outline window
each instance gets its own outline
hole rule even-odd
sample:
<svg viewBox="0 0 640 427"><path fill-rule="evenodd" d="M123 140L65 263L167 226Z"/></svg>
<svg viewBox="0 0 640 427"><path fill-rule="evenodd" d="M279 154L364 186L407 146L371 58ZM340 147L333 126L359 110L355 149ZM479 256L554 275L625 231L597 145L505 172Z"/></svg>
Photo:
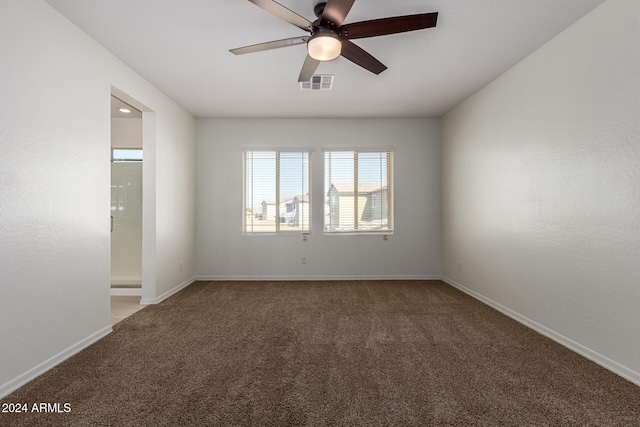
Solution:
<svg viewBox="0 0 640 427"><path fill-rule="evenodd" d="M121 148L123 149L112 148L111 158L113 162L139 161L142 161L143 157L143 150L141 149Z"/></svg>
<svg viewBox="0 0 640 427"><path fill-rule="evenodd" d="M325 156L325 232L331 233L350 232L378 232L391 233L393 229L392 164L392 151L326 151Z"/></svg>
<svg viewBox="0 0 640 427"><path fill-rule="evenodd" d="M310 195L311 169L311 152L260 151L245 151L244 159L243 231L247 233L310 232L310 213L311 199Z"/></svg>

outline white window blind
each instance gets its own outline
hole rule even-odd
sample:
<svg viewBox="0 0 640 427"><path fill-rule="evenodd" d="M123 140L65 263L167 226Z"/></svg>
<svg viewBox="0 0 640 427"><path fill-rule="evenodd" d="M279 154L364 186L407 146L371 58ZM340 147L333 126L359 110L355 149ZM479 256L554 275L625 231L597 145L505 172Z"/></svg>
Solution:
<svg viewBox="0 0 640 427"><path fill-rule="evenodd" d="M259 151L244 151L243 232L250 233L305 232L310 232L310 213L311 199L309 190L311 181L311 152Z"/></svg>
<svg viewBox="0 0 640 427"><path fill-rule="evenodd" d="M325 151L325 232L329 233L354 232L380 232L389 233L393 231L393 193L392 189L393 161L393 153L389 151Z"/></svg>

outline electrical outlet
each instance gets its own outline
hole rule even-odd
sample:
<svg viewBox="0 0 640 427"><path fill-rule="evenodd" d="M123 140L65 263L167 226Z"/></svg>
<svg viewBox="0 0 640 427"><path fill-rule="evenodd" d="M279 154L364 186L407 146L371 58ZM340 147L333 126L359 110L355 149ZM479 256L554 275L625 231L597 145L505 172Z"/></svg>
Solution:
<svg viewBox="0 0 640 427"><path fill-rule="evenodd" d="M307 257L305 256L304 255L301 259L301 264L307 264Z"/></svg>
<svg viewBox="0 0 640 427"><path fill-rule="evenodd" d="M180 262L179 265L179 271L182 272L183 270L183 262Z"/></svg>

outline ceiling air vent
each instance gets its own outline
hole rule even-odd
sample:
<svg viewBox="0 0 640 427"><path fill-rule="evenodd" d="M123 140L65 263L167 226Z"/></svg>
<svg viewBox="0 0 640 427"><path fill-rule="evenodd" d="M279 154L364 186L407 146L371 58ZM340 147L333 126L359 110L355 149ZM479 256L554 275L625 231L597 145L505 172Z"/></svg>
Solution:
<svg viewBox="0 0 640 427"><path fill-rule="evenodd" d="M304 82L300 82L300 88L303 90L332 90L334 78L334 75L313 75L309 81Z"/></svg>

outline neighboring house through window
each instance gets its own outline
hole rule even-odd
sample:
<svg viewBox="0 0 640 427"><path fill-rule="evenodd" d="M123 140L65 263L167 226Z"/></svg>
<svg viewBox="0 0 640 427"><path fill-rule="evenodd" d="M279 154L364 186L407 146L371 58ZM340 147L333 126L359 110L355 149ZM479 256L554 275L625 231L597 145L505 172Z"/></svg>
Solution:
<svg viewBox="0 0 640 427"><path fill-rule="evenodd" d="M325 196L327 201L325 205L325 232L330 233L379 232L391 233L393 229L392 176L392 151L326 151L325 156Z"/></svg>

